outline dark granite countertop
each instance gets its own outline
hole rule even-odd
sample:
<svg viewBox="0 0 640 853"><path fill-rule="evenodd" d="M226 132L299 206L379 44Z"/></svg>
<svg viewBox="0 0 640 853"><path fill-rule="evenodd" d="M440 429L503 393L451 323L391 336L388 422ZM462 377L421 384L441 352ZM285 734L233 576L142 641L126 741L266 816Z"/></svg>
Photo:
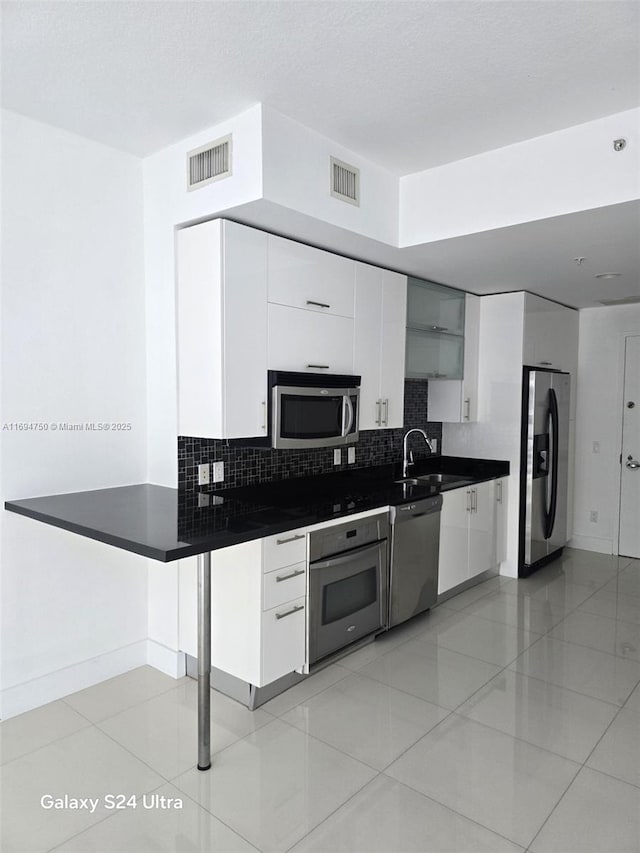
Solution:
<svg viewBox="0 0 640 853"><path fill-rule="evenodd" d="M509 462L436 456L422 461L412 469L412 475L434 471L465 475L465 481L446 485L423 484L405 485L394 482L399 476L398 467L392 465L287 480L206 493L180 492L176 489L144 484L33 498L6 502L5 509L66 530L160 561L167 562L359 512L421 499L449 489L509 475Z"/></svg>

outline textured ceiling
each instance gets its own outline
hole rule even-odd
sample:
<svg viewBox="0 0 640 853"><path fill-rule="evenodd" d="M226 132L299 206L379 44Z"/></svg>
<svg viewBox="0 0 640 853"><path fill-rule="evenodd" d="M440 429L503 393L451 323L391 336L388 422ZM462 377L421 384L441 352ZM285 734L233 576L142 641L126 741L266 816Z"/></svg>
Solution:
<svg viewBox="0 0 640 853"><path fill-rule="evenodd" d="M638 41L640 5L634 1L548 0L508 2L453 0L377 2L278 2L127 2L3 2L2 104L12 110L143 156L225 119L260 100L397 173L405 174L634 107L640 102Z"/></svg>

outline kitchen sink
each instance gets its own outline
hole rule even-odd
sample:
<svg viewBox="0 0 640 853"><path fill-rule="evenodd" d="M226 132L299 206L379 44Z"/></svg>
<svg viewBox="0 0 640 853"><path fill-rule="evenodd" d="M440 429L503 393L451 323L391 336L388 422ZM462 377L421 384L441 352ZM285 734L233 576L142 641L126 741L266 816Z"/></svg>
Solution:
<svg viewBox="0 0 640 853"><path fill-rule="evenodd" d="M396 480L394 483L408 485L447 485L456 484L460 485L471 481L468 476L454 474L438 473L431 473L429 474L419 475L415 477Z"/></svg>
<svg viewBox="0 0 640 853"><path fill-rule="evenodd" d="M420 482L424 482L436 484L450 484L470 481L468 477L463 475L436 473L432 473L430 474L421 475L416 478Z"/></svg>

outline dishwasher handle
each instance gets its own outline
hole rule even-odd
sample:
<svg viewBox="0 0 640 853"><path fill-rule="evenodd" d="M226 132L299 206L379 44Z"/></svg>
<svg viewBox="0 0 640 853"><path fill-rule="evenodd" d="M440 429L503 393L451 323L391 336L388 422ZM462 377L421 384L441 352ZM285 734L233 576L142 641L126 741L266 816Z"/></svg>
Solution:
<svg viewBox="0 0 640 853"><path fill-rule="evenodd" d="M419 500L414 503L390 507L390 521L394 524L402 523L421 516L429 515L441 512L442 504L442 496L437 496L427 499Z"/></svg>

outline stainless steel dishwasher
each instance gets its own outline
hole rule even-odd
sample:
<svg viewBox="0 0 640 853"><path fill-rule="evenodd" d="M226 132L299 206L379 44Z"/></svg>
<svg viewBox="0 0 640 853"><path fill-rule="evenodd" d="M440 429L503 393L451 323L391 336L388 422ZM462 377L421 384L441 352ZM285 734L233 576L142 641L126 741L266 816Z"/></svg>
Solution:
<svg viewBox="0 0 640 853"><path fill-rule="evenodd" d="M395 626L428 609L436 602L438 593L438 569L440 530L441 495L390 508L391 534L390 581L389 598L389 627Z"/></svg>

